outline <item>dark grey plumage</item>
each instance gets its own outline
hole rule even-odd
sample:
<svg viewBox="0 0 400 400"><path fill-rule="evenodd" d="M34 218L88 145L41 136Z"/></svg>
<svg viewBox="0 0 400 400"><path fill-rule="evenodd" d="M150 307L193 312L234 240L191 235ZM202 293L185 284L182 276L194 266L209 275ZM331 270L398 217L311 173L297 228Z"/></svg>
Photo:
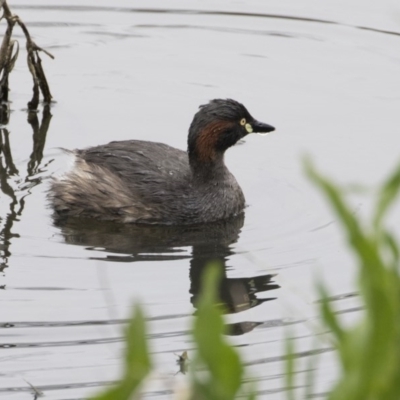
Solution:
<svg viewBox="0 0 400 400"><path fill-rule="evenodd" d="M228 218L238 214L243 210L245 203L244 196L236 180L226 167L223 160L223 155L226 149L234 144L248 133L242 123L243 119L265 131L274 130L271 126L259 123L253 119L243 105L233 100L213 100L205 106L201 106L190 127L188 141L188 153L160 143L135 140L115 142L74 152L76 158L74 168L62 178L53 180L49 197L56 214L61 217L85 217L129 223L164 224L195 224L209 222Z"/></svg>

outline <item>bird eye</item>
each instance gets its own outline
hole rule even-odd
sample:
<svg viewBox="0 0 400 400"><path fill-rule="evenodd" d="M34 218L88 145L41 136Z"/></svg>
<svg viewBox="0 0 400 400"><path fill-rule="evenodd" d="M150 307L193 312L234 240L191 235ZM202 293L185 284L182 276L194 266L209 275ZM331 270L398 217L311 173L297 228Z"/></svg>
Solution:
<svg viewBox="0 0 400 400"><path fill-rule="evenodd" d="M243 127L246 123L246 119L244 118L242 118L240 122L240 123Z"/></svg>

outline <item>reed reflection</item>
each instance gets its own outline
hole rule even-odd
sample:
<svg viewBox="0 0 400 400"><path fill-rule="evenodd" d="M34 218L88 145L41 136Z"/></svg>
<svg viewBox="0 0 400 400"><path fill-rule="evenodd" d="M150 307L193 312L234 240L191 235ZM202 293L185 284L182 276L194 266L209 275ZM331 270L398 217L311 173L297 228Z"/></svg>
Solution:
<svg viewBox="0 0 400 400"><path fill-rule="evenodd" d="M107 253L104 257L91 257L91 259L104 260L117 262L160 261L186 259L190 259L190 283L191 302L196 308L197 299L201 290L202 274L207 265L211 262L217 262L223 270L222 278L219 289L220 299L224 306L226 313L237 313L258 306L264 302L275 299L275 297L265 298L256 297L261 293L280 288L274 283L272 274L239 278L230 278L227 274L229 259L234 253L233 244L237 242L245 217L242 215L237 218L206 225L188 226L160 226L134 225L74 219L64 220L55 219L55 223L61 230L64 239L67 243L85 246L90 250L95 249L97 253L100 249ZM250 331L260 323L244 321L239 323L228 325L228 334L239 335ZM181 248L191 247L191 254Z"/></svg>
<svg viewBox="0 0 400 400"><path fill-rule="evenodd" d="M15 165L13 160L11 140L9 130L3 125L9 122L9 109L1 106L0 121L0 140L0 190L9 200L8 210L0 215L0 272L4 270L8 264L8 260L11 255L10 247L12 239L20 235L13 233L13 224L21 218L25 206L26 196L30 194L30 190L41 182L42 178L35 175L41 172L40 165L42 161L46 138L52 116L49 107L45 107L43 111L40 123L36 112L28 112L28 122L31 126L33 131L33 149L28 161L26 174L21 174Z"/></svg>

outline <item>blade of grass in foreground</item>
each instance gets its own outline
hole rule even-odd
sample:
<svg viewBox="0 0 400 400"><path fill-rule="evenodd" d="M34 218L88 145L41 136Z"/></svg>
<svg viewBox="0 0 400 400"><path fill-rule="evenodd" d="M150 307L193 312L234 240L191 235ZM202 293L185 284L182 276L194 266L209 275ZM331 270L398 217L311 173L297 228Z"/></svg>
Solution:
<svg viewBox="0 0 400 400"><path fill-rule="evenodd" d="M126 341L127 347L125 353L125 368L124 375L120 382L115 386L106 391L106 392L95 397L91 400L128 400L132 398L131 396L138 391L140 385L151 370L151 364L147 344L145 328L145 320L140 306L136 305L134 310L134 314L129 324L126 334Z"/></svg>
<svg viewBox="0 0 400 400"><path fill-rule="evenodd" d="M383 186L378 196L378 200L372 223L365 229L345 200L342 191L328 180L316 172L309 161L305 166L309 177L323 191L347 234L348 241L359 261L359 278L360 296L365 305L365 311L362 321L350 328L345 327L329 305L326 291L322 290L322 314L324 323L329 327L336 342L339 358L342 368L341 376L328 397L331 400L394 400L400 398L400 283L398 259L398 246L393 238L381 225L386 212L393 203L400 190L400 167ZM397 265L392 263L388 264L383 256L387 248L391 249L392 256L391 261L395 260Z"/></svg>
<svg viewBox="0 0 400 400"><path fill-rule="evenodd" d="M198 312L194 324L194 330L193 335L198 347L198 351L192 376L193 390L193 398L197 399L212 400L233 400L240 387L242 382L243 368L239 356L232 346L229 345L223 335L224 329L224 322L220 310L216 305L218 301L217 290L217 283L219 279L220 269L219 265L212 265L208 267L203 276L202 295L198 304ZM205 369L204 374L201 373L200 369Z"/></svg>
<svg viewBox="0 0 400 400"><path fill-rule="evenodd" d="M285 376L286 380L287 400L294 400L295 398L294 390L295 376L295 363L294 346L293 339L290 339L288 335L285 340L286 354L286 367Z"/></svg>
<svg viewBox="0 0 400 400"><path fill-rule="evenodd" d="M373 223L377 231L382 223L382 220L387 213L389 208L391 207L398 195L400 190L400 167L397 167L393 173L390 176L384 183L381 188L378 198L375 213Z"/></svg>

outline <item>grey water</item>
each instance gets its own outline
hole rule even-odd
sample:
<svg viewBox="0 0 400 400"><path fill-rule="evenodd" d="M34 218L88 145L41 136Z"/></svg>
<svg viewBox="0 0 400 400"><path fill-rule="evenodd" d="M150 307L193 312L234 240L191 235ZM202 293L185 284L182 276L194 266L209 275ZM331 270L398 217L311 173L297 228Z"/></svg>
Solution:
<svg viewBox="0 0 400 400"><path fill-rule="evenodd" d="M10 81L11 114L8 123L0 127L0 399L33 400L39 391L49 400L84 399L119 377L123 350L123 329L134 302L141 301L147 316L151 349L157 368L145 390L146 397L171 398L171 388L183 384L185 377L177 373L176 355L185 350L193 354L190 330L204 266L217 259L225 269L219 292L227 307L228 340L238 348L261 399L284 399L284 337L293 337L298 358L297 379L301 387L311 355L319 354L316 396L325 392L336 378L337 364L330 345L319 328L315 283L319 278L326 282L336 309L350 325L361 315L355 278L356 266L335 216L304 174L301 157L308 154L319 168L340 183L357 183L369 189L351 196L355 213L368 217L375 188L400 159L400 7L396 1L327 1L320 5L313 1L168 1L35 1L9 0L10 8L24 20L38 45L54 54L55 60L42 57L54 100L50 113L42 110L28 119L26 104L30 100L32 83L25 61L24 37L15 29L22 50ZM54 221L46 200L49 178L63 174L72 161L59 148L80 148L116 140L135 139L159 141L185 150L188 126L199 105L219 97L240 100L255 117L278 128L266 137L251 135L226 154L226 163L243 188L248 205L244 217L203 227L138 227L94 222L59 224ZM399 234L399 208L390 215L389 225Z"/></svg>

